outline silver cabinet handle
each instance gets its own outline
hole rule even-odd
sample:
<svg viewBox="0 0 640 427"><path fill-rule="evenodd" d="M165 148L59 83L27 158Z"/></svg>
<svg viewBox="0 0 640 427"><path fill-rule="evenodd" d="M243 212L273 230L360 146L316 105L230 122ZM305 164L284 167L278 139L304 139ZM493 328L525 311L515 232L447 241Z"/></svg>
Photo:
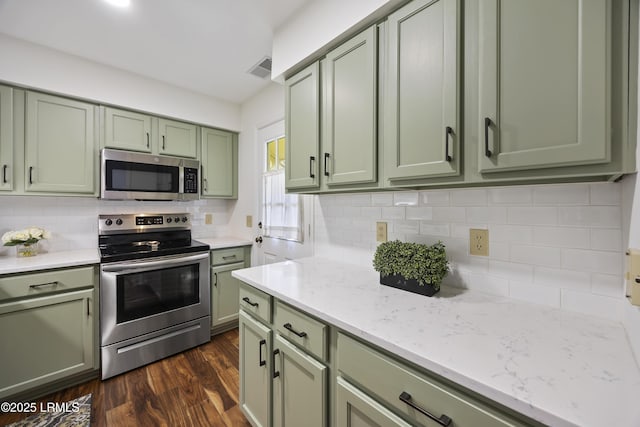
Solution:
<svg viewBox="0 0 640 427"><path fill-rule="evenodd" d="M38 289L45 286L56 286L60 284L60 282L58 281L51 281L53 282L49 282L40 284L34 284L29 286L29 288L36 289Z"/></svg>

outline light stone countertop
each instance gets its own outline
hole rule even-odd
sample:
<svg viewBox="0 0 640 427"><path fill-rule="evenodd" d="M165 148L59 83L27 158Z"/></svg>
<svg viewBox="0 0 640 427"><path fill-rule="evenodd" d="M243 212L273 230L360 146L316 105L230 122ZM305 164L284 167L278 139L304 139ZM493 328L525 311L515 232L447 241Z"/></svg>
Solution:
<svg viewBox="0 0 640 427"><path fill-rule="evenodd" d="M48 253L40 253L36 256L20 258L16 257L15 250L0 254L0 275L16 273L22 273L41 270L77 266L91 264L97 264L101 261L98 249L95 249L83 249L68 251L60 251Z"/></svg>
<svg viewBox="0 0 640 427"><path fill-rule="evenodd" d="M525 415L551 426L640 426L640 408L636 400L640 394L640 373L622 325L615 322L468 290L445 288L431 298L380 285L378 274L372 268L312 257L304 259L232 271L233 276L333 325Z"/></svg>
<svg viewBox="0 0 640 427"><path fill-rule="evenodd" d="M253 242L251 240L238 238L234 237L217 237L215 238L195 238L193 239L209 245L211 249L219 249L235 247L244 246L251 246Z"/></svg>

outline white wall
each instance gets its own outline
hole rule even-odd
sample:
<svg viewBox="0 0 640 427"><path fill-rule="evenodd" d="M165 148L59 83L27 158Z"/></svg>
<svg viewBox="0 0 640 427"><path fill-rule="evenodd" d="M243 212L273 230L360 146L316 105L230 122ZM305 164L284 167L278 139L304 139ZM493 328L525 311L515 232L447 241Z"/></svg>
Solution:
<svg viewBox="0 0 640 427"><path fill-rule="evenodd" d="M272 54L272 78L280 82L284 73L313 54L360 22L372 16L383 16L387 11L401 3L404 0L323 0L310 2L308 6L299 11L294 18L289 20L275 32L274 36Z"/></svg>
<svg viewBox="0 0 640 427"><path fill-rule="evenodd" d="M257 130L284 118L284 90L281 84L272 83L241 106L241 131L239 137L239 167L238 200L230 204L230 231L236 237L252 239L257 235L257 224L260 220L258 194L258 186L261 182L262 171L259 160L262 152L260 143L257 139ZM253 215L253 228L246 227L246 215ZM252 258L256 260L255 253Z"/></svg>
<svg viewBox="0 0 640 427"><path fill-rule="evenodd" d="M130 108L236 131L240 128L240 106L164 83L58 51L0 34L0 81L47 91Z"/></svg>

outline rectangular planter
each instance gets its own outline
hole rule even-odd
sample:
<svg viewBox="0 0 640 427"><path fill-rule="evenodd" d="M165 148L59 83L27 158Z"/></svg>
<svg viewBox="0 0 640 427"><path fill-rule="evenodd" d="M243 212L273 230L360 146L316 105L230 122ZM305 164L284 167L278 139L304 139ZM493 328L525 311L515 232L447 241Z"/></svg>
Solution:
<svg viewBox="0 0 640 427"><path fill-rule="evenodd" d="M440 290L428 284L422 285L415 279L406 279L401 275L389 275L385 276L380 273L380 284L415 293L431 297Z"/></svg>

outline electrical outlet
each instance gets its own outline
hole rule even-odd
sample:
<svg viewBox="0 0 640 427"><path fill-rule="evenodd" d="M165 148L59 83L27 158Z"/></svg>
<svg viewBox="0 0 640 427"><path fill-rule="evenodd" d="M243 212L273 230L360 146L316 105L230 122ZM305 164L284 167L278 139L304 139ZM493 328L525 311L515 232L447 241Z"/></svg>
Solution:
<svg viewBox="0 0 640 427"><path fill-rule="evenodd" d="M205 224L207 225L211 225L213 222L213 218L212 214L208 213L206 214L205 215Z"/></svg>
<svg viewBox="0 0 640 427"><path fill-rule="evenodd" d="M379 242L386 242L387 240L387 223L385 222L377 222L376 225L376 241Z"/></svg>
<svg viewBox="0 0 640 427"><path fill-rule="evenodd" d="M489 256L489 233L487 229L470 229L470 239L469 246L471 255L485 256Z"/></svg>
<svg viewBox="0 0 640 427"><path fill-rule="evenodd" d="M251 215L247 215L246 218L246 227L251 228L253 226L252 223L252 217Z"/></svg>

